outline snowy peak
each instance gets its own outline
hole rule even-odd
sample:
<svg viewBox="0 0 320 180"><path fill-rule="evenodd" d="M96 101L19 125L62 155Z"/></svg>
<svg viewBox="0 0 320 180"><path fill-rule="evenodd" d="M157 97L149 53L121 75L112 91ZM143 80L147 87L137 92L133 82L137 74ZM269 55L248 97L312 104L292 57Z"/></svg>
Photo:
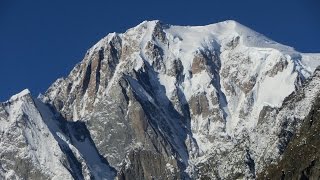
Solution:
<svg viewBox="0 0 320 180"><path fill-rule="evenodd" d="M119 36L124 38L131 37L137 41L147 42L159 34L162 30L166 32L166 36L170 36L179 37L184 35L190 35L187 39L197 40L201 42L210 39L213 41L218 42L218 46L219 45L228 40L229 41L235 38L240 38L240 43L248 47L267 48L277 49L286 53L296 53L294 48L280 44L249 28L233 20L229 20L213 24L206 25L202 26L184 26L172 25L166 24L158 20L151 21L144 21L135 27L129 29L124 33L120 34L116 33L111 33L97 43L91 50L97 49L112 40L114 36Z"/></svg>

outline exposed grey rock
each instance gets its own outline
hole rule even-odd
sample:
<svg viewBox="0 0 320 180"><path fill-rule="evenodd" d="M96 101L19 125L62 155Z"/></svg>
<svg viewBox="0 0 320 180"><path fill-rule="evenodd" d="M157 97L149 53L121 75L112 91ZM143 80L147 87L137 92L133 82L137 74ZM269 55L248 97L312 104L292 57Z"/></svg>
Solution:
<svg viewBox="0 0 320 180"><path fill-rule="evenodd" d="M274 77L278 72L282 72L287 66L288 65L288 61L283 57L282 56L278 62L276 62L276 63L271 70L267 71L267 73L265 73L271 77Z"/></svg>
<svg viewBox="0 0 320 180"><path fill-rule="evenodd" d="M181 172L179 172L179 168L177 162L173 159L166 159L160 154L149 151L141 150L134 150L129 153L127 158L127 162L124 163L123 168L119 171L118 176L118 180L139 179L144 179L148 180L157 179L184 179L184 176L181 176Z"/></svg>

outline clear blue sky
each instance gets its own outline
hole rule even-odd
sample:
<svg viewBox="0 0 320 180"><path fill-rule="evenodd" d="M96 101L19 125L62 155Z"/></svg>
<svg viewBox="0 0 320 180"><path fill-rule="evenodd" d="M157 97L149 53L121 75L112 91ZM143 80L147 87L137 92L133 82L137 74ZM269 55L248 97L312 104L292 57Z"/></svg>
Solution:
<svg viewBox="0 0 320 180"><path fill-rule="evenodd" d="M127 29L136 25L144 20L158 19L168 24L187 25L205 25L229 19L235 20L265 35L278 42L295 47L298 51L307 52L320 52L320 2L316 0L232 0L161 0L155 1L139 0L111 0L29 0L0 0L0 101L4 101L14 94L19 92L25 88L29 88L35 97L39 93L45 91L51 83L61 76L66 76L75 64L81 60L87 49L109 32L123 32Z"/></svg>

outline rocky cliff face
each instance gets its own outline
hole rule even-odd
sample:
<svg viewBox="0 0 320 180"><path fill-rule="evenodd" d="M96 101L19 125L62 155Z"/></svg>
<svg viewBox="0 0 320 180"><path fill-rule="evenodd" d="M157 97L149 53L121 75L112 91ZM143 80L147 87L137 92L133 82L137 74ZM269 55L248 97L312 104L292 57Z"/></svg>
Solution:
<svg viewBox="0 0 320 180"><path fill-rule="evenodd" d="M108 35L88 50L82 62L77 65L66 78L59 79L49 88L45 94L34 100L28 93L13 98L19 104L26 103L24 99L29 98L26 109L17 105L12 108L26 115L16 116L11 115L13 99L1 104L0 116L5 125L0 125L2 136L0 141L6 148L0 150L1 159L0 164L0 177L33 179L37 176L41 179L127 179L255 179L257 175L266 173L281 156L285 156L291 141L302 125L316 100L319 83L313 74L320 61L320 55L299 53L290 47L279 44L234 21L227 21L206 26L188 27L166 25L158 21L146 21L122 34L113 33ZM21 138L22 145L11 143L12 137L10 133ZM50 163L43 159L52 156L54 160ZM19 170L26 165L32 172ZM20 151L29 153L28 155L16 156ZM25 122L25 126L15 126L19 121ZM43 141L55 144L47 147ZM8 130L7 126L13 126L16 130ZM23 133L31 129L31 135ZM34 113L28 114L30 109L34 109ZM42 131L37 126L43 126ZM25 151L29 148L34 151Z"/></svg>

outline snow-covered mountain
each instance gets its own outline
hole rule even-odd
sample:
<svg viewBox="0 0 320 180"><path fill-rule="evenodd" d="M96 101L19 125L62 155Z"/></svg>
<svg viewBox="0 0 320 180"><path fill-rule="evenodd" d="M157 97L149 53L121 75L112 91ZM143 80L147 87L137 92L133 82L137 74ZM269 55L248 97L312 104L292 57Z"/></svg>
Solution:
<svg viewBox="0 0 320 180"><path fill-rule="evenodd" d="M253 179L266 172L269 166L276 163L285 151L291 139L295 135L311 110L320 92L320 85L317 67L320 63L320 54L310 54L298 52L292 48L278 43L234 21L226 21L205 26L176 26L164 24L159 21L145 21L121 34L115 33L109 34L88 50L84 58L71 72L68 77L59 79L51 85L45 94L33 99L27 89L0 105L0 177L7 179L172 179Z"/></svg>

